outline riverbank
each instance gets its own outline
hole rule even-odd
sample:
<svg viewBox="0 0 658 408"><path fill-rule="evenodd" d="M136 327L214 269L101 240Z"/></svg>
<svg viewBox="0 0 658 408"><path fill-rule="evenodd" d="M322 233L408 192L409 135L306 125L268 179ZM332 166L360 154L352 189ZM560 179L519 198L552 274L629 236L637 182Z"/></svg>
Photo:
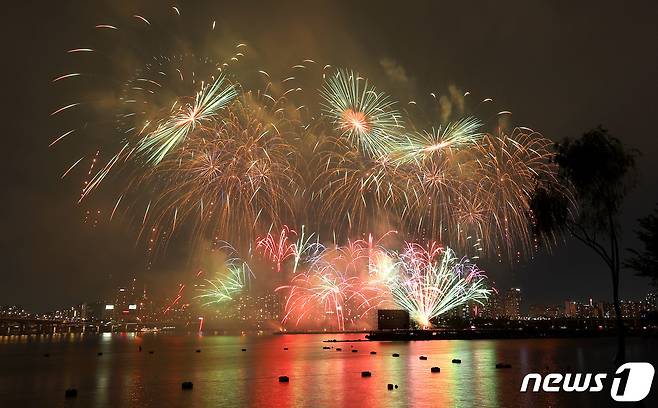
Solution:
<svg viewBox="0 0 658 408"><path fill-rule="evenodd" d="M524 328L520 329L475 329L453 330L406 330L372 331L365 336L369 341L416 341L439 340L504 339L580 338L613 337L617 335L617 331L613 329L581 329L559 328L547 329ZM658 337L658 328L640 328L638 329L626 329L626 336Z"/></svg>

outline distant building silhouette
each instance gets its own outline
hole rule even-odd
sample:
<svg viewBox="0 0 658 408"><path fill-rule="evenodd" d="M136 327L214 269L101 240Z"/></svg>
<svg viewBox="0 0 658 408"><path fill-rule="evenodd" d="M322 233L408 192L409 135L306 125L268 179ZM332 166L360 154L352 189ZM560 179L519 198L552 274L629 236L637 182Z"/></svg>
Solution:
<svg viewBox="0 0 658 408"><path fill-rule="evenodd" d="M503 301L503 316L510 319L521 319L521 309L522 297L520 288L511 288L506 291Z"/></svg>

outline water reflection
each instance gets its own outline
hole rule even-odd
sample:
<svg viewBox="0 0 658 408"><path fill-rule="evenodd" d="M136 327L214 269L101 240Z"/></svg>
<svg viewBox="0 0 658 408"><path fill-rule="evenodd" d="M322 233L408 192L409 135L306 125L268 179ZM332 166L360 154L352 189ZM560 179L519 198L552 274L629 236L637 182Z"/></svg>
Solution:
<svg viewBox="0 0 658 408"><path fill-rule="evenodd" d="M12 336L0 338L0 406L22 405L26 402L39 406L178 406L185 405L221 407L243 406L266 407L295 406L369 407L444 406L476 407L565 405L582 407L608 405L609 398L607 394L520 394L519 389L524 374L529 372L568 371L605 371L611 368L615 339L510 340L323 343L327 338L354 339L361 335L209 336L188 335L80 334L43 336ZM658 345L656 339L629 339L628 353L630 359L645 360ZM70 386L78 389L78 399L64 400L63 391ZM497 370L494 365L499 362L512 363L512 369ZM193 381L193 391L181 391L182 381ZM288 375L291 383L278 383L279 375ZM646 402L649 407L656 401L655 390ZM432 366L440 366L441 373L430 373ZM372 377L361 377L361 371L371 371ZM397 389L387 391L388 383L399 385ZM450 363L453 358L461 358L462 364ZM428 356L428 360L419 360L420 355Z"/></svg>

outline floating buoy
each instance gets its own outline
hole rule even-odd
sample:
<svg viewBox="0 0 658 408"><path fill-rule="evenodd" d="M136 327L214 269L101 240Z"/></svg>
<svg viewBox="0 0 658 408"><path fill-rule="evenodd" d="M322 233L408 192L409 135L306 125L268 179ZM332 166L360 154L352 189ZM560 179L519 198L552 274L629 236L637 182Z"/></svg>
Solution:
<svg viewBox="0 0 658 408"><path fill-rule="evenodd" d="M359 350L355 349L350 350L354 353L359 352L357 351Z"/></svg>
<svg viewBox="0 0 658 408"><path fill-rule="evenodd" d="M398 389L398 385L396 383L394 386L395 389Z"/></svg>
<svg viewBox="0 0 658 408"><path fill-rule="evenodd" d="M497 363L495 367L497 368L495 369L500 369L511 368L511 364L507 363Z"/></svg>
<svg viewBox="0 0 658 408"><path fill-rule="evenodd" d="M422 360L426 360L429 359L425 356L420 356L419 359Z"/></svg>
<svg viewBox="0 0 658 408"><path fill-rule="evenodd" d="M375 355L378 353L374 351L371 351L370 353L371 355Z"/></svg>
<svg viewBox="0 0 658 408"><path fill-rule="evenodd" d="M330 347L328 346L323 346L323 349L330 349Z"/></svg>
<svg viewBox="0 0 658 408"><path fill-rule="evenodd" d="M49 353L45 353L44 355L43 353L43 357L47 357L45 358L50 357L50 354Z"/></svg>
<svg viewBox="0 0 658 408"><path fill-rule="evenodd" d="M103 352L98 352L97 354L98 356L102 356L103 354Z"/></svg>
<svg viewBox="0 0 658 408"><path fill-rule="evenodd" d="M70 388L65 390L65 398L73 398L77 397L77 389L73 388Z"/></svg>
<svg viewBox="0 0 658 408"><path fill-rule="evenodd" d="M438 367L431 367L431 372L434 373L438 373L440 372L440 368Z"/></svg>
<svg viewBox="0 0 658 408"><path fill-rule="evenodd" d="M336 348L336 351L342 351L342 349L340 348Z"/></svg>
<svg viewBox="0 0 658 408"><path fill-rule="evenodd" d="M286 351L288 350L288 347L284 347L283 350Z"/></svg>
<svg viewBox="0 0 658 408"><path fill-rule="evenodd" d="M288 383L289 381L289 377L287 376L279 376L278 379L279 382L283 382Z"/></svg>
<svg viewBox="0 0 658 408"><path fill-rule="evenodd" d="M372 375L370 371L362 371L361 374L362 377L371 377L371 375Z"/></svg>
<svg viewBox="0 0 658 408"><path fill-rule="evenodd" d="M151 350L150 349L149 354L154 354L154 352L155 351Z"/></svg>
<svg viewBox="0 0 658 408"><path fill-rule="evenodd" d="M143 351L142 350L142 346L140 345L138 349L139 352Z"/></svg>
<svg viewBox="0 0 658 408"><path fill-rule="evenodd" d="M242 352L246 352L248 350L246 348L242 348L241 350Z"/></svg>
<svg viewBox="0 0 658 408"><path fill-rule="evenodd" d="M452 363L455 364L461 364L461 359L452 359Z"/></svg>
<svg viewBox="0 0 658 408"><path fill-rule="evenodd" d="M393 352L392 357L398 357L401 356L397 353L394 353Z"/></svg>
<svg viewBox="0 0 658 408"><path fill-rule="evenodd" d="M182 390L192 390L193 388L193 383L190 381L185 381L187 382L183 382L181 385Z"/></svg>
<svg viewBox="0 0 658 408"><path fill-rule="evenodd" d="M387 389L389 390L393 390L394 386L394 385L389 383L388 385L387 383Z"/></svg>
<svg viewBox="0 0 658 408"><path fill-rule="evenodd" d="M196 352L196 353L200 353L201 351L201 349L197 349Z"/></svg>

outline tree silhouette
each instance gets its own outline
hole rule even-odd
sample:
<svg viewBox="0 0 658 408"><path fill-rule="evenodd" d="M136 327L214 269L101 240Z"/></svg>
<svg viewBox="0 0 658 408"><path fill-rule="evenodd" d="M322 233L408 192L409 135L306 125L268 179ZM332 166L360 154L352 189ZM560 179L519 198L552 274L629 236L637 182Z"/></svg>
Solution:
<svg viewBox="0 0 658 408"><path fill-rule="evenodd" d="M650 278L652 286L658 287L658 205L656 205L652 214L638 220L640 226L640 230L635 231L637 236L644 246L644 250L640 252L634 249L627 249L634 256L625 262L623 266L633 269L637 272L636 276L646 277Z"/></svg>
<svg viewBox="0 0 658 408"><path fill-rule="evenodd" d="M626 150L620 141L609 134L607 130L599 126L584 134L581 138L574 140L567 139L556 145L555 161L559 167L559 176L561 183L553 187L538 187L531 201L531 209L535 229L539 236L552 238L565 231L593 250L603 260L610 270L613 287L613 298L618 336L617 362L625 359L624 334L619 295L620 252L619 247L620 228L617 218L622 202L633 183L631 176L634 172L636 151ZM565 195L563 188L571 189L571 194Z"/></svg>

